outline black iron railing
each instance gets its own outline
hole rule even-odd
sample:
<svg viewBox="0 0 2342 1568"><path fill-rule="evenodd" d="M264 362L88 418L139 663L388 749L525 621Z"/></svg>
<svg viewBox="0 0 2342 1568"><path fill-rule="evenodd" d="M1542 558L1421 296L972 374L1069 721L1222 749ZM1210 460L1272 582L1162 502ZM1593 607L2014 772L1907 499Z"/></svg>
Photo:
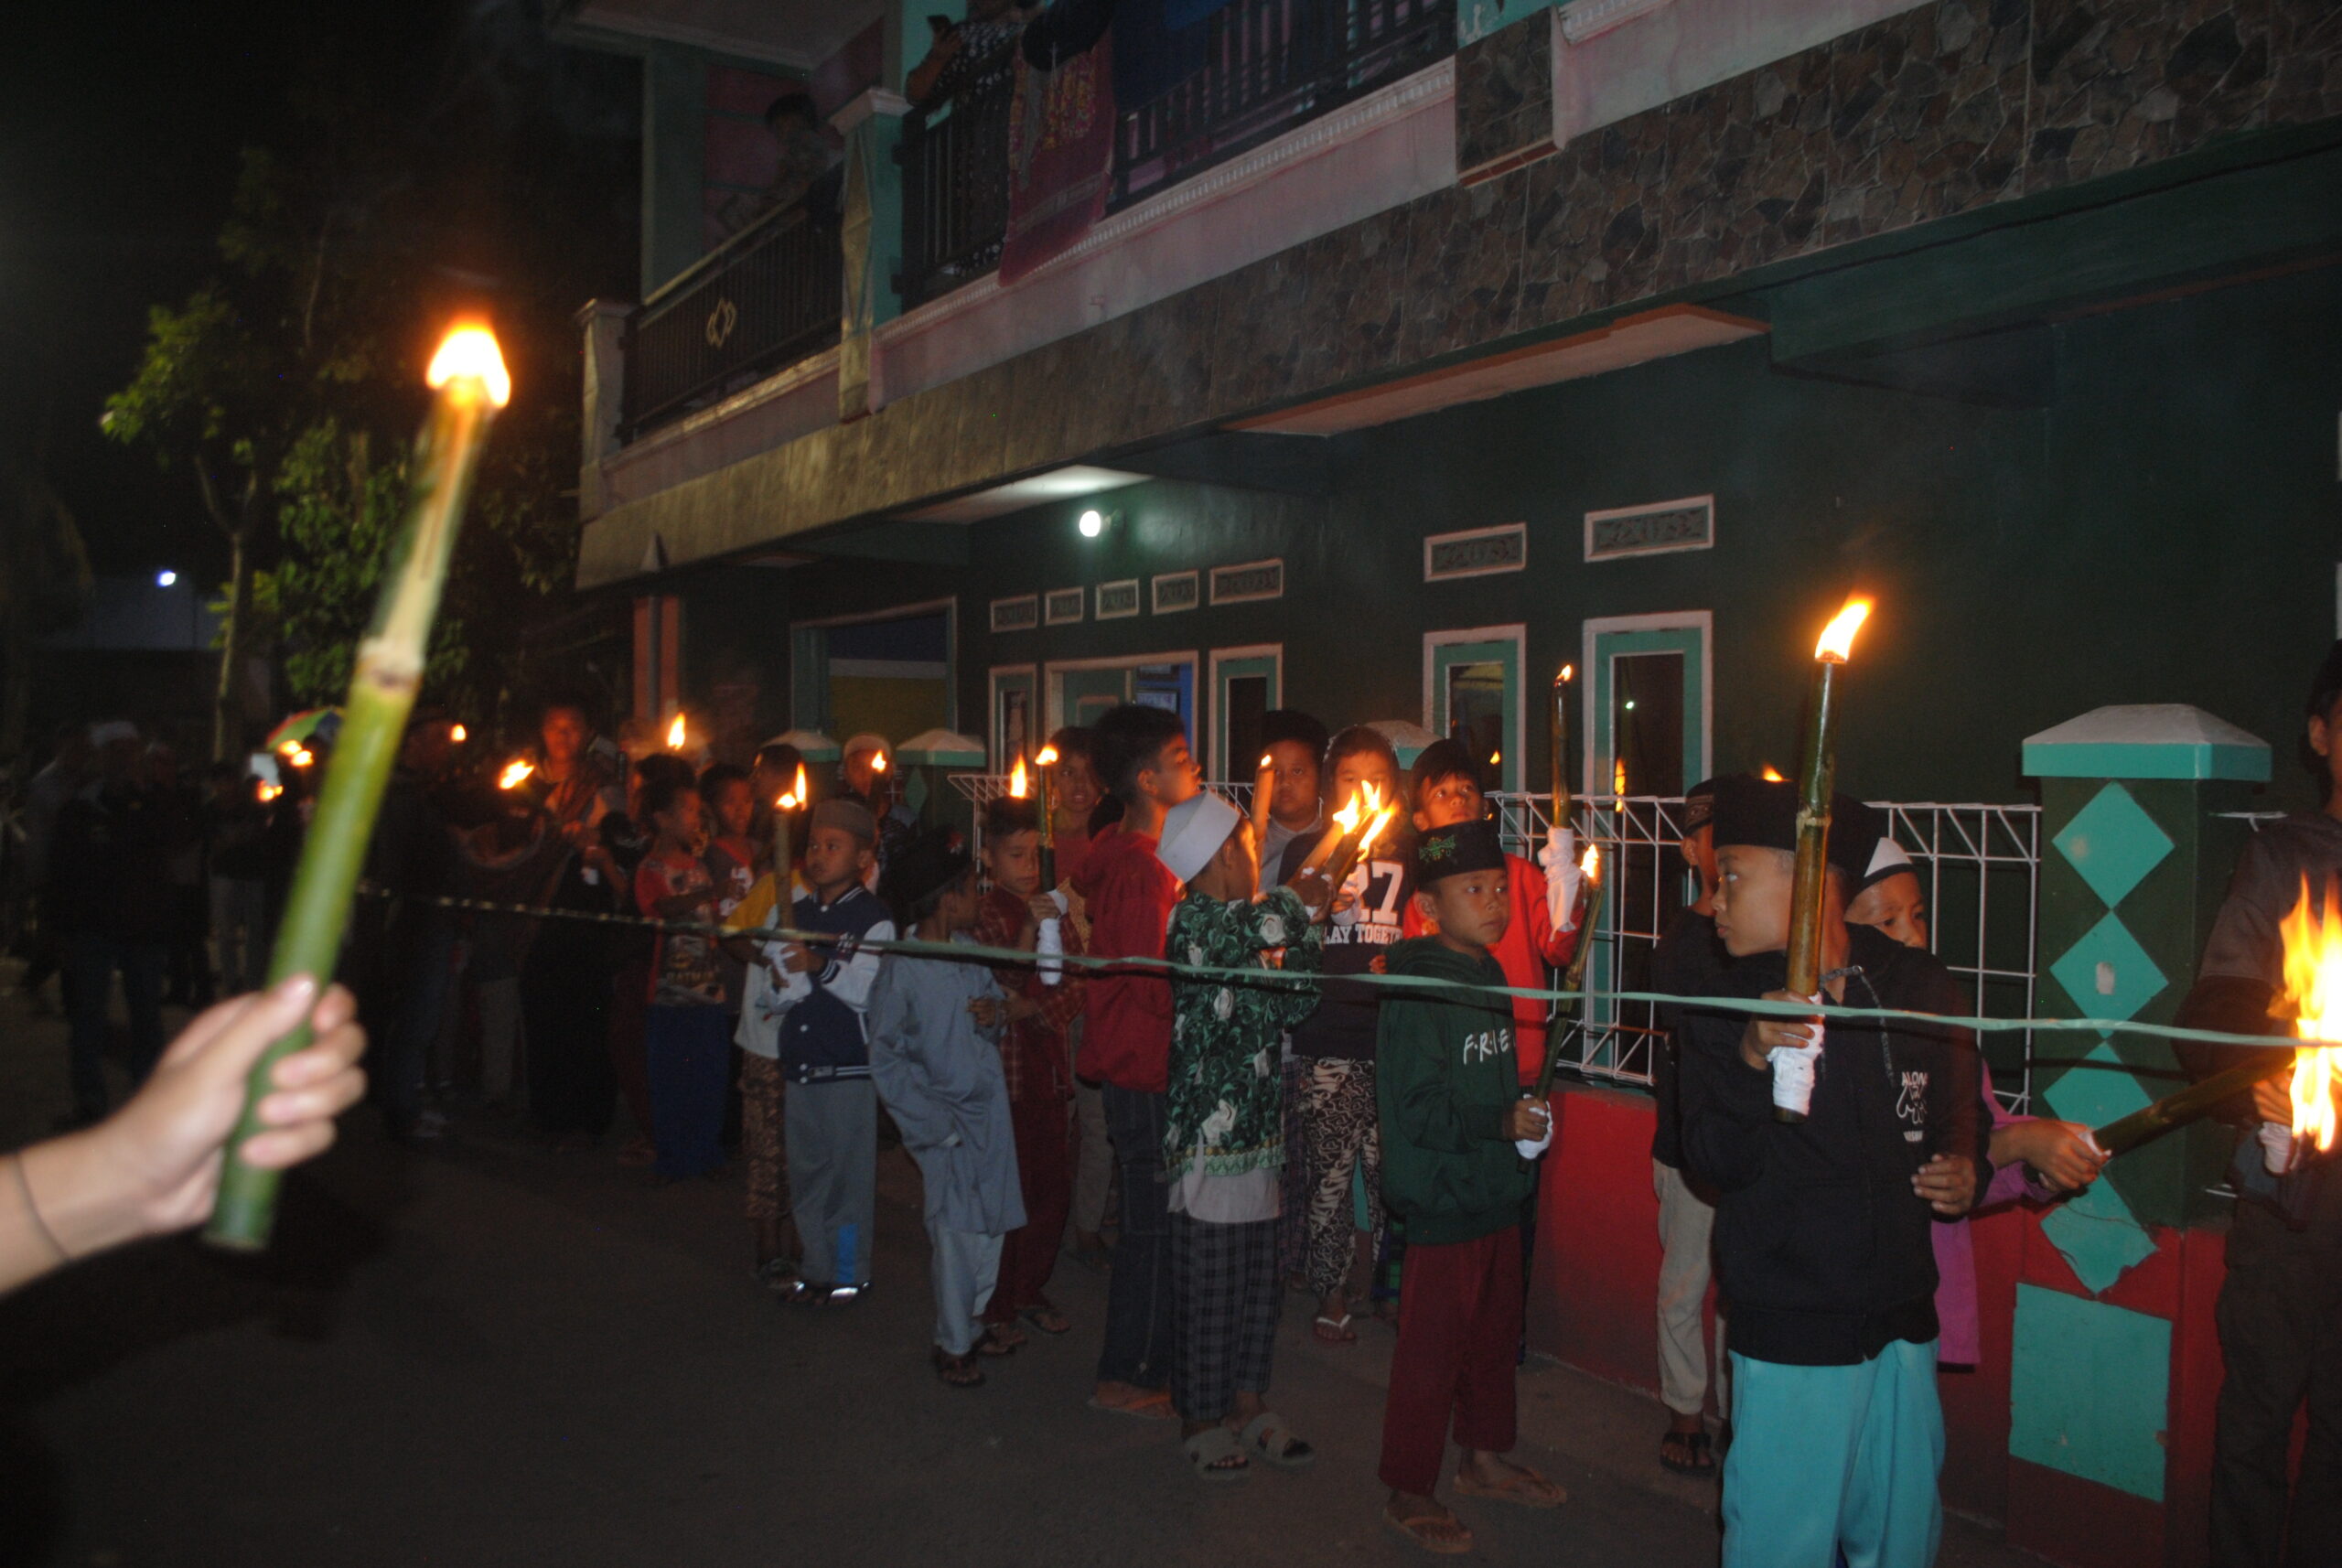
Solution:
<svg viewBox="0 0 2342 1568"><path fill-rule="evenodd" d="M1000 257L1009 209L1008 140L1015 77L1009 59L1018 46L1015 41L970 73L977 86L946 104L915 110L907 117L897 156L903 168L903 269L895 281L906 306L922 303L995 269Z"/></svg>
<svg viewBox="0 0 2342 1568"><path fill-rule="evenodd" d="M1118 205L1139 199L1447 56L1455 48L1455 0L1232 0L1209 19L1205 65L1166 93L1146 103L1122 106L1113 199Z"/></svg>
<svg viewBox="0 0 2342 1568"><path fill-rule="evenodd" d="M836 219L799 206L761 217L654 294L628 318L626 333L622 438L716 400L781 367L834 345L839 336L843 290L841 238Z"/></svg>
<svg viewBox="0 0 2342 1568"><path fill-rule="evenodd" d="M1136 201L1453 53L1456 0L1232 0L1207 20L1203 65L1154 101L1120 108L1112 205ZM998 262L1008 213L1008 132L1014 74L979 71L991 84L941 109L910 115L897 156L903 164L904 265L896 281L907 307L938 296L991 271Z"/></svg>

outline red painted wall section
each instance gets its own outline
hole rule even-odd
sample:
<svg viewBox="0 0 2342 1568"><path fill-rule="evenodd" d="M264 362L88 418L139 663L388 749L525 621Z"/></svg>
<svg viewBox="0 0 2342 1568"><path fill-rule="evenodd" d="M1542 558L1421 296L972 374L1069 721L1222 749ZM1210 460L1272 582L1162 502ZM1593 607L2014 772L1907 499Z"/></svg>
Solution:
<svg viewBox="0 0 2342 1568"><path fill-rule="evenodd" d="M2165 1513L2157 1504L2110 1487L2013 1457L2007 1459L2009 1506L2006 1538L2009 1544L2077 1568L2094 1568L2100 1564L2135 1568L2164 1562Z"/></svg>
<svg viewBox="0 0 2342 1568"><path fill-rule="evenodd" d="M2015 1291L2029 1218L2013 1206L1971 1219L1979 1293L1980 1356L1973 1369L1946 1369L1938 1375L1948 1438L1941 1489L1948 1508L1993 1520L2006 1518L2010 1386Z"/></svg>
<svg viewBox="0 0 2342 1568"><path fill-rule="evenodd" d="M1531 1348L1601 1377L1656 1392L1656 1286L1661 1254L1650 1155L1655 1103L1647 1094L1574 1086L1555 1095L1556 1131L1552 1151L1543 1163L1528 1326Z"/></svg>

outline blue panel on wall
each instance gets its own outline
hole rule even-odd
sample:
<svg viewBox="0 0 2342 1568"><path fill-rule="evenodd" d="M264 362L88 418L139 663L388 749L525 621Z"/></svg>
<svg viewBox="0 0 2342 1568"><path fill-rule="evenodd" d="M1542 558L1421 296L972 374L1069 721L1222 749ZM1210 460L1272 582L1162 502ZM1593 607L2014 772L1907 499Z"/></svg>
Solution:
<svg viewBox="0 0 2342 1568"><path fill-rule="evenodd" d="M2164 1498L2171 1325L2164 1319L2037 1286L2018 1285L2012 1373L2010 1453L2014 1456L2158 1502Z"/></svg>

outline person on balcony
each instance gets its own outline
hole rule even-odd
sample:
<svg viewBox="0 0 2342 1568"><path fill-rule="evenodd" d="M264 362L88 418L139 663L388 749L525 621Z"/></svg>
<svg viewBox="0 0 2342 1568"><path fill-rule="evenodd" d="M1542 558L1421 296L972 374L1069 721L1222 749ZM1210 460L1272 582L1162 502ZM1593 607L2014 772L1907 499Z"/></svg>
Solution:
<svg viewBox="0 0 2342 1568"><path fill-rule="evenodd" d="M930 112L945 104L997 92L1004 95L1014 70L1013 45L1040 9L1021 7L1012 0L971 0L966 19L956 25L937 27L929 54L908 76L905 93L919 110Z"/></svg>
<svg viewBox="0 0 2342 1568"><path fill-rule="evenodd" d="M806 91L791 90L772 100L765 111L764 121L779 149L776 171L765 190L756 196L736 198L729 218L735 233L768 213L802 205L810 217L834 216L840 208L842 157L824 130L813 100Z"/></svg>

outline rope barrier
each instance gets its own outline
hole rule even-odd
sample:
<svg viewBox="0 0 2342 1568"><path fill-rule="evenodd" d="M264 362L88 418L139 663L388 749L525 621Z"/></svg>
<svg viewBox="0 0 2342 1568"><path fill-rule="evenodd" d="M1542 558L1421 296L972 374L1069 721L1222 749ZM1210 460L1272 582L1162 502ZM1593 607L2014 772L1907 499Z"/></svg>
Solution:
<svg viewBox="0 0 2342 1568"><path fill-rule="evenodd" d="M2123 1019L2032 1017L2011 1018L1927 1013L1914 1010L1775 1002L1760 998L1680 994L1651 991L1540 988L1477 984L1427 976L1367 972L1333 977L1346 984L1361 983L1383 989L1558 1002L1583 999L1662 1004L1756 1015L1955 1026L1976 1032L2121 1033L2215 1045L2293 1048L2299 1043L2289 1036L2245 1035ZM785 927L725 928L722 925L586 910L574 910L438 895L406 895L362 883L360 896L528 918L560 919L704 937L714 940L779 940L811 946L835 945L846 940L835 933L803 931ZM1197 978L1291 990L1314 988L1322 977L1253 968L1192 964L1165 958L1115 957L1090 954L1051 954L1050 962L1098 971L1160 972L1167 978ZM967 962L1032 967L1040 956L1031 951L965 942L935 943L908 937L855 943L867 950ZM2042 1058L2076 1066L2083 1058Z"/></svg>

